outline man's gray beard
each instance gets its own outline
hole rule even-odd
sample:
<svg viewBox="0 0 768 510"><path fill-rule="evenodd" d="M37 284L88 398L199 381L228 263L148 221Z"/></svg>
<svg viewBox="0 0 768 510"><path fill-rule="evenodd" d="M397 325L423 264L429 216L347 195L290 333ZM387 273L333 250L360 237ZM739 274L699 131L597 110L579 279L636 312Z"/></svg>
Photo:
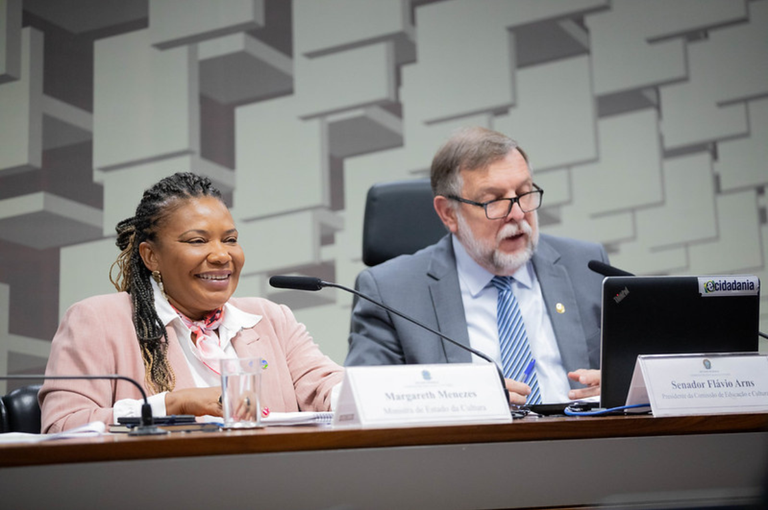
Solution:
<svg viewBox="0 0 768 510"><path fill-rule="evenodd" d="M470 256L483 267L492 268L495 275L511 275L530 260L538 244L539 238L538 229L534 232L530 224L525 219L518 223L507 223L498 235L494 245L486 244L476 239L462 214L457 212L458 227L457 236L464 246ZM527 235L528 242L524 250L509 254L500 252L496 247L503 239L521 232Z"/></svg>

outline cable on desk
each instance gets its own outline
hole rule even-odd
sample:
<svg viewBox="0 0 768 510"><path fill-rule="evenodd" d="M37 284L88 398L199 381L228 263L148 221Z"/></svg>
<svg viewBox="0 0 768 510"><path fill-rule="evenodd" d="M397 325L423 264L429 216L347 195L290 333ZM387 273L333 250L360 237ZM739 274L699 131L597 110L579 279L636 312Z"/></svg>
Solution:
<svg viewBox="0 0 768 510"><path fill-rule="evenodd" d="M646 407L650 407L649 403L644 404L639 404L602 409L600 408L582 411L573 409L570 406L565 408L564 414L568 416L599 416L614 413L625 410Z"/></svg>

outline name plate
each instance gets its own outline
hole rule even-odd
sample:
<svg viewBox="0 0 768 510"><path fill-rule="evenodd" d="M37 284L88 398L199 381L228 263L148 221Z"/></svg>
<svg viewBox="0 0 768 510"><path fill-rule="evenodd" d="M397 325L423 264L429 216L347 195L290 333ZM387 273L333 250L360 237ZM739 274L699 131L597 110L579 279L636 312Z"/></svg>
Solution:
<svg viewBox="0 0 768 510"><path fill-rule="evenodd" d="M768 412L768 356L755 353L731 353L727 354L664 355L640 355L637 359L627 400L627 405L650 403L654 416L680 416L693 415Z"/></svg>
<svg viewBox="0 0 768 510"><path fill-rule="evenodd" d="M435 365L410 365L355 367L347 367L334 416L334 426L383 427L446 424L507 423L512 420L508 402L505 397L497 370L492 364L439 364Z"/></svg>

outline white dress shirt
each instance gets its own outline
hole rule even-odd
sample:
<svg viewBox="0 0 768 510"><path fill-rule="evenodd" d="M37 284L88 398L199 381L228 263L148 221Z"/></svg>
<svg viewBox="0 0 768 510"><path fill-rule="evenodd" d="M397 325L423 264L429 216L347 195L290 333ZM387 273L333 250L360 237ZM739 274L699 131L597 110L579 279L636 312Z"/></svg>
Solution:
<svg viewBox="0 0 768 510"><path fill-rule="evenodd" d="M523 317L533 356L536 361L535 368L542 396L542 402L547 403L567 402L570 385L563 364L551 322L532 263L530 261L513 275L512 291L517 300ZM475 262L455 236L451 236L455 252L462 299L471 347L487 355L500 366L500 349L498 336L497 313L498 290L490 283L494 275ZM487 362L474 355L473 362Z"/></svg>
<svg viewBox="0 0 768 510"><path fill-rule="evenodd" d="M183 322L163 295L155 281L151 280L154 293L155 308L160 319L167 328L172 327L175 332L184 353L186 361L194 380L196 388L221 386L221 376L203 364L194 354L195 346L191 337L191 331ZM218 329L218 333L224 353L230 358L236 358L237 355L231 343L231 339L243 329L255 326L263 317L245 312L226 302L224 306L223 320ZM141 415L140 410L144 400L124 399L116 402L113 407L113 423L117 423L118 417L137 417ZM154 416L166 416L165 398L166 391L148 397Z"/></svg>

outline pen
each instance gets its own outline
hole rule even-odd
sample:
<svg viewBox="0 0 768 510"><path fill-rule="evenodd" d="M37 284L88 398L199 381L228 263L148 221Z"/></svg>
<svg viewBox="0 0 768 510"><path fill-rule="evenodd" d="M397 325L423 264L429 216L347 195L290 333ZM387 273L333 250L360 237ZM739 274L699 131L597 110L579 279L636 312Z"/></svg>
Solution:
<svg viewBox="0 0 768 510"><path fill-rule="evenodd" d="M523 382L527 384L532 373L534 369L536 359L531 359L531 360L528 364L523 373L522 381L520 382Z"/></svg>

